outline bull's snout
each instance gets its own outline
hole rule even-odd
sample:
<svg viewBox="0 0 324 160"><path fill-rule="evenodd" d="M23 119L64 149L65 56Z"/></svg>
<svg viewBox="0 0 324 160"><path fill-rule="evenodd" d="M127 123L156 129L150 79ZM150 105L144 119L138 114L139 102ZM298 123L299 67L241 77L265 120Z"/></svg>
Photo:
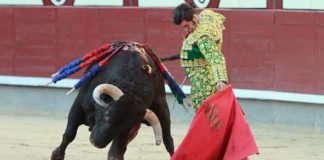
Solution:
<svg viewBox="0 0 324 160"><path fill-rule="evenodd" d="M114 133L108 130L112 130L107 124L101 123L103 124L96 124L93 129L90 136L90 140L91 144L98 148L103 148L107 146L112 140L114 136L113 134Z"/></svg>
<svg viewBox="0 0 324 160"><path fill-rule="evenodd" d="M91 144L97 148L105 148L106 147L108 143L107 144L103 143L103 141L98 140L92 137L90 137L90 140Z"/></svg>

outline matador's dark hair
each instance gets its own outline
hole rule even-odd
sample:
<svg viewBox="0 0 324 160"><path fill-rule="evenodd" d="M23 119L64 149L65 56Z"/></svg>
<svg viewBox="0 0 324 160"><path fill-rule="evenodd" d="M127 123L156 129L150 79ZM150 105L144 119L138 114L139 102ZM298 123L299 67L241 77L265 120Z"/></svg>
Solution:
<svg viewBox="0 0 324 160"><path fill-rule="evenodd" d="M189 21L193 20L193 16L195 12L195 10L194 6L191 5L187 3L183 3L179 5L174 9L173 14L173 20L174 24L179 25L184 21L184 20Z"/></svg>

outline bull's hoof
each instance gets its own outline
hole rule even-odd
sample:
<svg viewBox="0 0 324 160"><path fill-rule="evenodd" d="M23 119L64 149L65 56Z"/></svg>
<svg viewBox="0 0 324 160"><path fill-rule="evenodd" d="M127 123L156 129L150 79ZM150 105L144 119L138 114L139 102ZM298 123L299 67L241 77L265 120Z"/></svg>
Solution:
<svg viewBox="0 0 324 160"><path fill-rule="evenodd" d="M52 160L64 160L64 155L66 154L59 149L61 148L57 148L52 152L51 159Z"/></svg>

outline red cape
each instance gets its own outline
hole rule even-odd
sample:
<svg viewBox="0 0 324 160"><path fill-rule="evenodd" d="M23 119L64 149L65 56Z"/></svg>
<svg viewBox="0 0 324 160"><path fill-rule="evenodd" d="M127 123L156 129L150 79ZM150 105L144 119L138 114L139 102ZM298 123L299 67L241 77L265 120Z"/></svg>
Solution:
<svg viewBox="0 0 324 160"><path fill-rule="evenodd" d="M251 131L240 105L235 96L232 87L230 86L225 89L208 97L203 103L197 112L192 122L187 134L178 148L171 158L173 160L238 160L247 159L248 156L254 154L258 154L258 149ZM205 112L208 107L215 107L218 115L218 119L220 122L220 127L216 129L210 127L210 121L208 120Z"/></svg>

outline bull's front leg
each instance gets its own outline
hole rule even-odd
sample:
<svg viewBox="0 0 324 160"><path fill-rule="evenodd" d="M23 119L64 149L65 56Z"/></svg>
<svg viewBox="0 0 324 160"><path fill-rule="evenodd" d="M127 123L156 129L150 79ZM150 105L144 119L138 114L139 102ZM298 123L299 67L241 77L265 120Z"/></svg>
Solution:
<svg viewBox="0 0 324 160"><path fill-rule="evenodd" d="M114 138L113 142L109 150L108 157L107 159L110 160L124 160L124 155L126 151L128 142L128 133L126 134L121 134Z"/></svg>
<svg viewBox="0 0 324 160"><path fill-rule="evenodd" d="M174 144L170 129L171 125L170 114L167 103L165 97L165 92L161 92L160 91L161 95L157 96L155 100L153 101L151 110L157 115L158 119L159 118L163 134L163 141L166 148L170 155L171 156L173 155L174 151Z"/></svg>
<svg viewBox="0 0 324 160"><path fill-rule="evenodd" d="M51 156L51 160L64 160L65 151L69 143L71 143L74 139L77 133L77 130L79 126L83 123L84 123L84 114L80 106L75 102L74 102L69 113L67 125L60 145L53 151Z"/></svg>

